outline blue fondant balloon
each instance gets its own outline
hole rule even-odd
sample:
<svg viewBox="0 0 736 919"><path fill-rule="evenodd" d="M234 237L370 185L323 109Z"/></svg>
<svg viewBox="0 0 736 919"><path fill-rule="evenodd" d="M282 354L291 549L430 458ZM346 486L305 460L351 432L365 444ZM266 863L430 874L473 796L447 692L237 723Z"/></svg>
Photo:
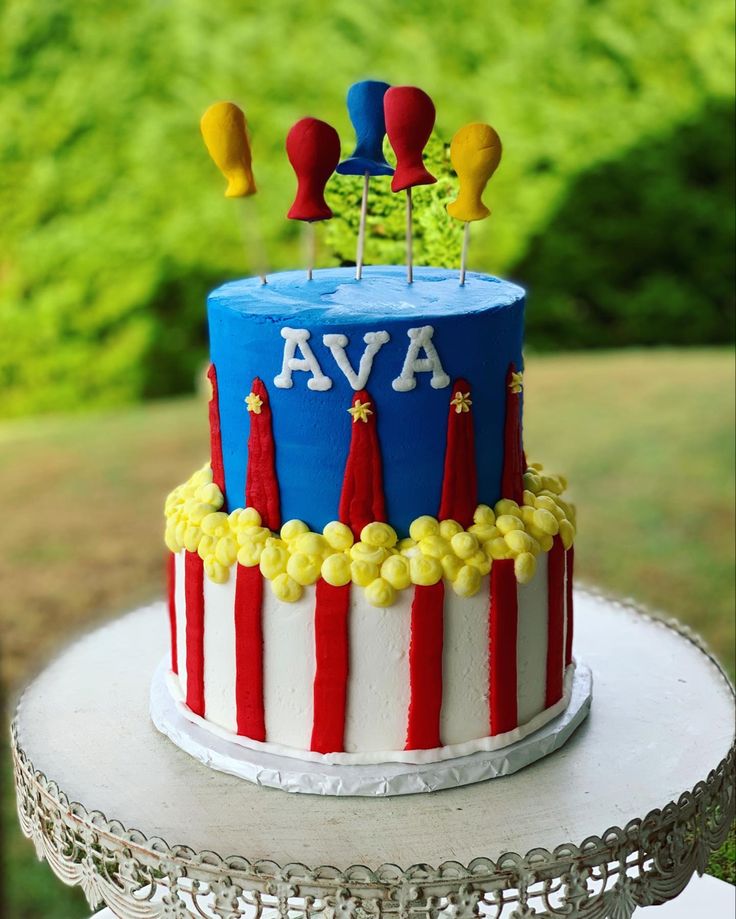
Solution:
<svg viewBox="0 0 736 919"><path fill-rule="evenodd" d="M385 159L383 152L383 139L385 135L385 124L383 98L390 86L386 82L366 80L351 85L347 95L347 105L350 118L356 133L357 143L353 155L338 165L337 172L344 175L392 175L394 170Z"/></svg>

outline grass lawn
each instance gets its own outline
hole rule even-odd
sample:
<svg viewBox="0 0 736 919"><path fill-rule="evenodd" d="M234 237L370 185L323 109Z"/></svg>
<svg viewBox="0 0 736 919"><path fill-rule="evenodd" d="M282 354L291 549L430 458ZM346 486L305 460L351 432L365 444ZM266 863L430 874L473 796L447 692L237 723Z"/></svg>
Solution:
<svg viewBox="0 0 736 919"><path fill-rule="evenodd" d="M734 356L727 350L660 350L530 357L526 376L525 435L528 457L567 475L580 514L575 566L582 580L651 605L693 626L734 674ZM9 511L0 530L1 636L0 677L7 688L19 685L77 630L162 591L162 503L166 492L202 463L208 452L205 407L193 398L133 408L113 414L31 420L0 425L0 501ZM36 866L32 847L15 832L11 790L5 767L3 818L7 833L8 878L5 893L13 919L84 917L86 907L77 892L62 890L45 867ZM734 840L712 863L713 873L734 880Z"/></svg>

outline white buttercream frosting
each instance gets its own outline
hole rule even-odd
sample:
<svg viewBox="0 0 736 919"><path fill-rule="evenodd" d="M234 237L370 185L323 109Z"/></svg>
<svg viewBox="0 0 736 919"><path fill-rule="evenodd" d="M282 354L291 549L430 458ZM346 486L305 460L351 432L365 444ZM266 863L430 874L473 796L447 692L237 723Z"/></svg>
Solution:
<svg viewBox="0 0 736 919"><path fill-rule="evenodd" d="M409 651L411 636L412 591L402 592L393 606L382 610L369 605L362 591L352 589L348 619L350 657L345 719L344 752L324 755L310 752L314 708L315 646L314 622L315 588L310 586L296 603L284 603L264 584L262 615L264 709L267 743L260 743L237 735L235 624L234 619L235 577L220 585L205 579L204 661L205 719L186 710L186 636L184 574L184 552L177 553L175 593L179 678L172 674L168 685L189 718L227 739L245 746L309 760L336 764L392 762L428 763L483 750L491 751L522 738L557 715L567 705L572 668L567 668L564 699L545 711L548 606L547 599L547 556L542 555L531 583L518 586L517 697L519 727L505 734L491 736L489 705L489 576L484 577L479 593L466 599L447 589L445 596L440 735L445 745L435 750L405 751L410 693Z"/></svg>
<svg viewBox="0 0 736 919"><path fill-rule="evenodd" d="M547 597L547 553L541 553L537 560L537 568L534 578L527 584L517 586L518 625L517 630L517 713L519 722L523 724L545 708L546 678L548 606Z"/></svg>
<svg viewBox="0 0 736 919"><path fill-rule="evenodd" d="M266 736L278 745L307 749L311 746L313 702L313 688L315 671L314 636L314 592L308 590L298 602L288 603L278 600L266 585L263 596L263 665Z"/></svg>
<svg viewBox="0 0 736 919"><path fill-rule="evenodd" d="M388 749L403 749L406 742L409 699L409 652L412 592L402 591L393 607L379 610L366 602L362 591L352 590L349 623L350 665L346 716L345 751L353 754L363 751L380 751Z"/></svg>

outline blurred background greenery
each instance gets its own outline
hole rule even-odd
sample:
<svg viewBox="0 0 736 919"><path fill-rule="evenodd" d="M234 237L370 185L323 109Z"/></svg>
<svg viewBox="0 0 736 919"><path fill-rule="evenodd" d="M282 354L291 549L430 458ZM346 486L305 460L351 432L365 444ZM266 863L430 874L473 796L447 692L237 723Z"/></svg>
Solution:
<svg viewBox="0 0 736 919"><path fill-rule="evenodd" d="M159 593L162 495L207 456L205 411L191 396L207 353L204 299L208 288L256 267L242 234L242 204L223 199L224 183L204 152L197 121L209 102L227 97L244 105L251 127L259 194L249 203L273 269L303 264L299 228L284 219L294 187L282 144L291 122L309 113L335 124L347 154L354 143L343 99L349 83L368 76L422 85L436 101L438 119L427 157L441 181L416 193L416 261L457 265L461 230L443 214L455 186L446 146L455 130L469 120L490 121L504 139L505 157L486 195L494 216L473 229L470 266L515 278L529 288L526 429L530 455L567 474L581 512L578 565L583 578L675 614L701 631L733 673L733 479L734 93L732 0L481 0L460 5L428 0L353 2L196 0L4 0L0 16L0 417L0 503L25 510L0 530L2 684L16 687L73 629ZM9 904L13 919L83 916L80 895L62 890L15 832L9 770L4 769ZM360 180L339 178L327 190L336 218L320 230L320 265L353 259ZM367 262L402 261L403 201L373 181ZM711 869L733 878L733 840Z"/></svg>
<svg viewBox="0 0 736 919"><path fill-rule="evenodd" d="M547 0L479 2L458 7L437 2L375 0L370 6L337 0L326 15L322 0L265 3L197 0L76 0L5 0L0 17L1 134L0 139L0 415L111 406L190 390L206 349L202 301L208 287L251 269L238 228L238 203L222 198L223 183L205 154L198 129L199 115L212 100L229 97L244 105L252 127L259 217L272 267L300 264L298 227L284 219L294 185L282 145L291 122L307 113L335 123L347 153L353 142L343 97L350 82L369 75L423 86L436 101L438 116L433 158L439 165L453 132L467 120L490 120L503 138L506 154L488 194L495 216L474 229L472 266L520 278L530 287L529 345L556 349L618 345L721 343L733 339L733 3L729 0ZM452 189L449 181L417 192L418 259L455 262L461 229L442 213ZM329 195L340 218L328 230L322 263L353 256L352 228L360 179L335 179ZM391 239L401 201L384 190L384 201L372 200L374 237L367 259L401 261L403 248Z"/></svg>

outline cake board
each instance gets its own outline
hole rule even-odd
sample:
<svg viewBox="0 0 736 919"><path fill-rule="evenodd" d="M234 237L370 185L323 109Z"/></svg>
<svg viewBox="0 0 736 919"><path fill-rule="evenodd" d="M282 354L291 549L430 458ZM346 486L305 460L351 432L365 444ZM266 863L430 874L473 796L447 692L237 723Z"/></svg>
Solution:
<svg viewBox="0 0 736 919"><path fill-rule="evenodd" d="M198 764L159 734L148 718L148 682L165 648L166 618L162 603L134 612L86 637L64 653L25 691L12 729L20 826L59 877L84 889L91 907L107 904L116 915L136 917L243 916L255 913L284 918L396 915L464 919L483 913L502 919L546 915L628 917L638 907L675 899L726 836L734 813L733 690L717 664L685 629L656 620L625 604L580 591L576 597L576 651L596 675L595 701L590 715L562 749L511 776L432 794L384 798L329 798L260 788Z"/></svg>
<svg viewBox="0 0 736 919"><path fill-rule="evenodd" d="M520 740L489 751L482 751L428 763L384 763L353 765L336 765L321 761L310 761L274 753L265 745L234 737L228 732L214 733L206 721L188 710L182 699L173 697L167 661L163 660L156 669L151 687L150 710L152 719L157 728L181 749L208 766L262 786L281 789L289 792L348 796L353 795L369 796L426 793L452 788L511 774L560 748L584 720L590 710L593 681L591 669L579 661L572 673L569 703L560 714Z"/></svg>

